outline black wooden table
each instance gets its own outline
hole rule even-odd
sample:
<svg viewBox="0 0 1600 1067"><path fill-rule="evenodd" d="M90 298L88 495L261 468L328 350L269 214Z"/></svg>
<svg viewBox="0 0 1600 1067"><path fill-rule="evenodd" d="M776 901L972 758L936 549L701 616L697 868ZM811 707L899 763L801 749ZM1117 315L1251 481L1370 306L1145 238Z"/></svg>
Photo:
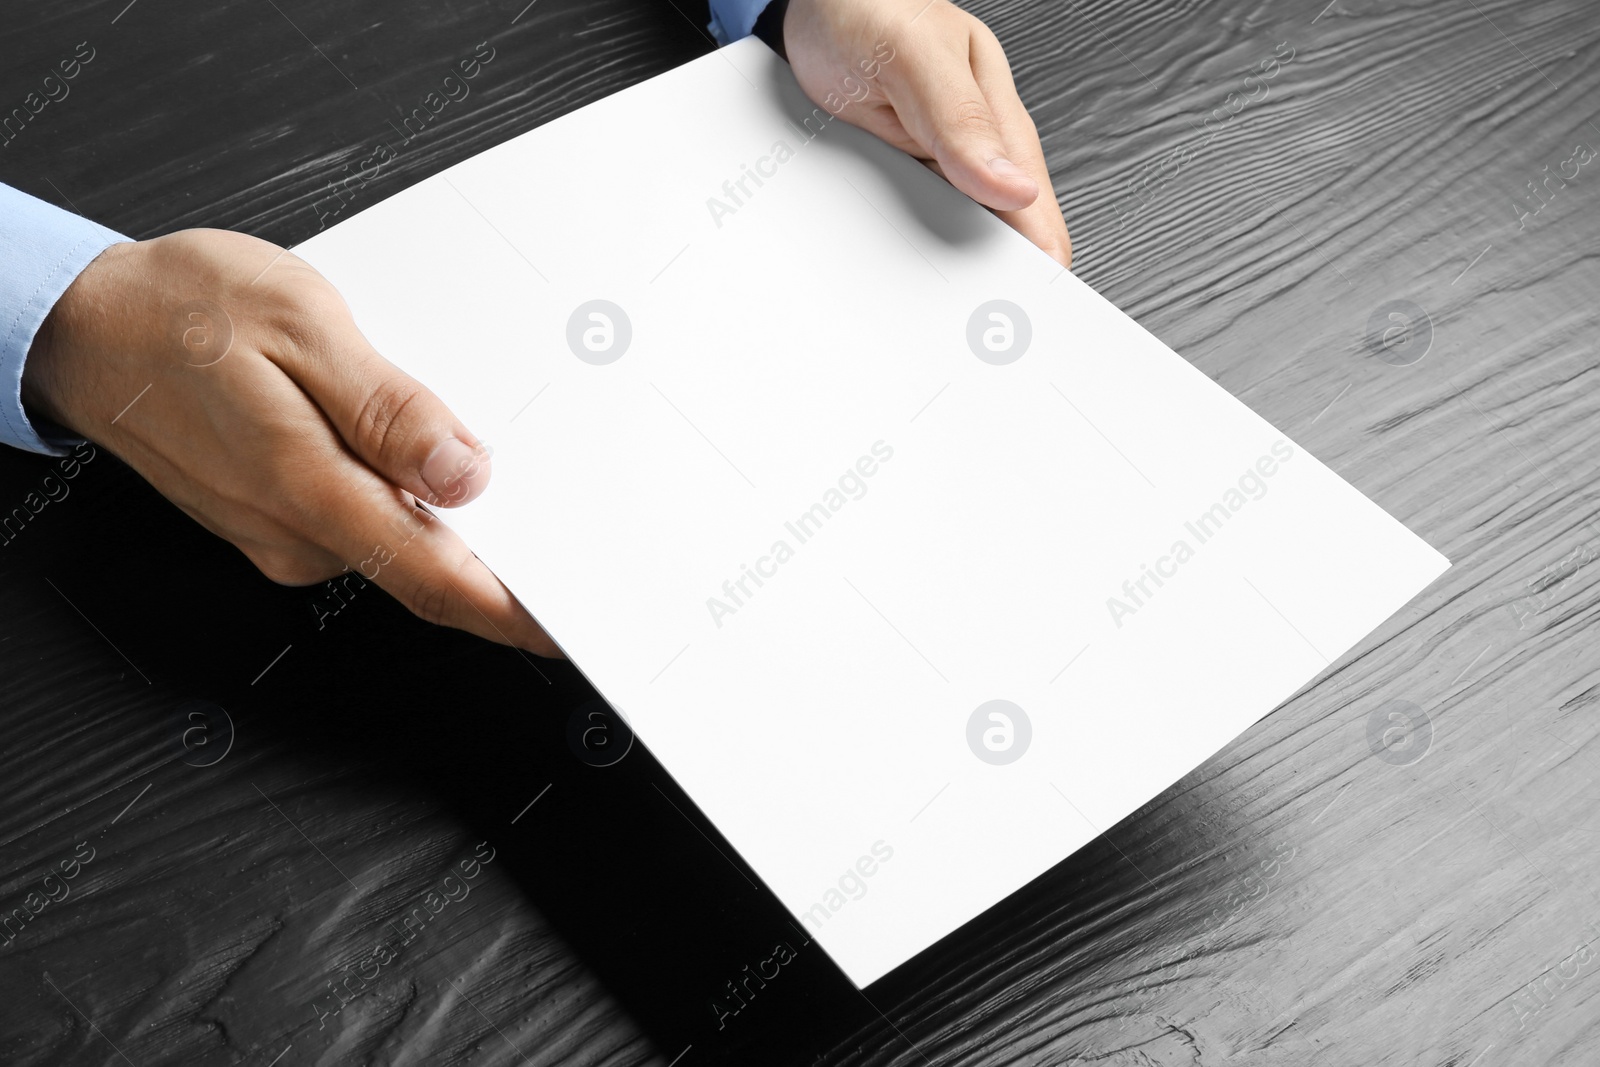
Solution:
<svg viewBox="0 0 1600 1067"><path fill-rule="evenodd" d="M75 463L0 454L0 672L0 1062L8 1064L992 1064L1592 1064L1600 1052L1600 846L1597 462L1600 458L1595 337L1600 314L1600 12L1578 0L1310 0L1285 4L1059 0L973 4L1005 43L1042 134L1085 279L1446 554L1456 565L1425 594L1225 750L1033 886L860 995L817 952L806 952L719 1029L710 1001L790 928L642 746L618 760L571 742L569 726L598 708L576 671L416 623L377 589L276 588L101 451ZM486 3L110 0L9 10L0 67L0 114L9 114L67 60L77 74L0 146L0 179L141 237L189 226L233 227L288 244L449 164L708 50L697 8L617 0ZM480 42L496 50L474 87L365 183L345 179Z"/></svg>

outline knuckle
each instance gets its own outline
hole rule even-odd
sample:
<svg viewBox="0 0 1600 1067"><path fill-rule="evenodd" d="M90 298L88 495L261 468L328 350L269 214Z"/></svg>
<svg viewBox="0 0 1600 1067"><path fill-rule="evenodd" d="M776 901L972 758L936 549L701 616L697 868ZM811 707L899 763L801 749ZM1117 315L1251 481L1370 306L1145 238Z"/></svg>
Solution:
<svg viewBox="0 0 1600 1067"><path fill-rule="evenodd" d="M951 128L964 134L993 134L995 130L994 123L987 105L979 100L968 98L957 102L952 109L948 119Z"/></svg>
<svg viewBox="0 0 1600 1067"><path fill-rule="evenodd" d="M449 584L434 578L426 578L418 581L409 589L406 603L413 614L427 622L438 625L447 625L452 617L450 610L454 594Z"/></svg>
<svg viewBox="0 0 1600 1067"><path fill-rule="evenodd" d="M1003 50L998 37L986 22L969 12L961 11L962 20L969 33L983 44Z"/></svg>
<svg viewBox="0 0 1600 1067"><path fill-rule="evenodd" d="M1030 111L1023 107L1016 110L1012 122L1017 133L1035 142L1039 141L1037 124Z"/></svg>
<svg viewBox="0 0 1600 1067"><path fill-rule="evenodd" d="M396 377L380 383L363 402L356 416L355 431L358 441L381 463L395 458L408 441L403 430L405 411L425 392L418 382L402 377Z"/></svg>
<svg viewBox="0 0 1600 1067"><path fill-rule="evenodd" d="M244 262L259 260L264 265L272 256L282 254L280 247L262 239L234 231L201 227L177 230L149 240L149 245L163 254L201 267L218 269L241 266Z"/></svg>
<svg viewBox="0 0 1600 1067"><path fill-rule="evenodd" d="M263 575L276 584L293 587L310 585L325 580L330 575L327 567L303 557L291 550L271 549L256 549L245 554Z"/></svg>
<svg viewBox="0 0 1600 1067"><path fill-rule="evenodd" d="M909 26L899 19L880 18L872 28L871 40L879 42L893 50L896 54L913 43L915 28L914 24ZM940 6L940 0L933 0L931 7Z"/></svg>
<svg viewBox="0 0 1600 1067"><path fill-rule="evenodd" d="M298 352L313 358L334 348L336 326L348 313L341 296L318 277L289 269L264 287L262 294L268 321Z"/></svg>

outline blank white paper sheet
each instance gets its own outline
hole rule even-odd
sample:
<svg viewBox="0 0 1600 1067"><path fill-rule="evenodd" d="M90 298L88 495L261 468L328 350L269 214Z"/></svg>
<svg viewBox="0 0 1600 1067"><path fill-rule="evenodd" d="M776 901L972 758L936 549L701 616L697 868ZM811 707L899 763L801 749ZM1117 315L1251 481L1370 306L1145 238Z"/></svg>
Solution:
<svg viewBox="0 0 1600 1067"><path fill-rule="evenodd" d="M793 914L856 984L866 986L1047 870L1189 772L1356 644L1449 566L1440 554L1053 261L921 165L808 103L779 58L751 39L601 101L463 162L319 234L296 250L340 288L376 349L434 389L493 450L493 483L478 502L440 514L512 590Z"/></svg>

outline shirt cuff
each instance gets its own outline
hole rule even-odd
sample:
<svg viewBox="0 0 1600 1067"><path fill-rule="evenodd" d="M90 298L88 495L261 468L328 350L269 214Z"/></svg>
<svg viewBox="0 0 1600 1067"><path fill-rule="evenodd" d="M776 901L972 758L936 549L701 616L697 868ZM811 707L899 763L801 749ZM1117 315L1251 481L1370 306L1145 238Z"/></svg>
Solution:
<svg viewBox="0 0 1600 1067"><path fill-rule="evenodd" d="M708 28L720 46L726 45L751 35L756 22L771 0L710 0L711 19Z"/></svg>
<svg viewBox="0 0 1600 1067"><path fill-rule="evenodd" d="M29 420L23 409L20 390L25 361L36 333L59 298L88 264L110 245L132 239L6 185L0 184L0 289L0 443L48 455L65 455L78 439L50 429L43 435Z"/></svg>

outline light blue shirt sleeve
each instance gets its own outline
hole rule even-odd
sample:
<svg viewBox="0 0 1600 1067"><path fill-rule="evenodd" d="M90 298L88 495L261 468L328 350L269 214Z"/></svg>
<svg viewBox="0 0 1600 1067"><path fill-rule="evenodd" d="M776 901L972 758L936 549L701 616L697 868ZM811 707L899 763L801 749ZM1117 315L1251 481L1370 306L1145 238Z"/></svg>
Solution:
<svg viewBox="0 0 1600 1067"><path fill-rule="evenodd" d="M720 45L726 45L750 35L760 14L769 4L771 0L710 0L711 20L708 28Z"/></svg>
<svg viewBox="0 0 1600 1067"><path fill-rule="evenodd" d="M49 455L65 455L76 440L55 434L46 440L32 425L23 410L20 389L25 360L37 331L54 305L83 269L107 247L130 238L0 183L0 443Z"/></svg>

